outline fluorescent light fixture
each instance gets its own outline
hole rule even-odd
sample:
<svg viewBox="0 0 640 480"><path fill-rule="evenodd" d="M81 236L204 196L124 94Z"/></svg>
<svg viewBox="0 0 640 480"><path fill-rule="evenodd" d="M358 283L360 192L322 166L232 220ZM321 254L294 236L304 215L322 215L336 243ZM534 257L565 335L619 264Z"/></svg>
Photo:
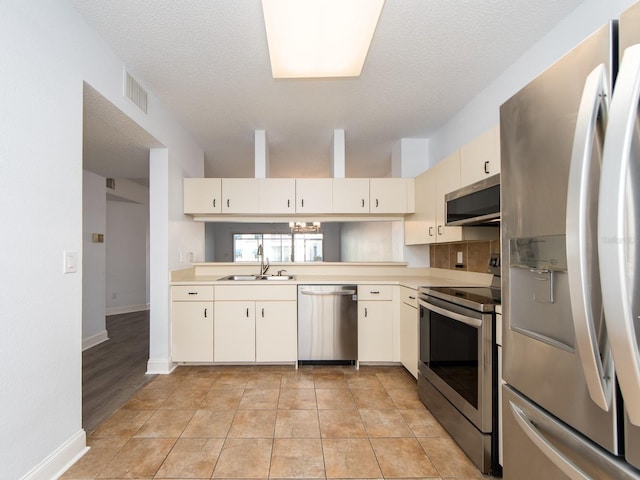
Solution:
<svg viewBox="0 0 640 480"><path fill-rule="evenodd" d="M356 77L360 74L385 0L262 0L273 78Z"/></svg>

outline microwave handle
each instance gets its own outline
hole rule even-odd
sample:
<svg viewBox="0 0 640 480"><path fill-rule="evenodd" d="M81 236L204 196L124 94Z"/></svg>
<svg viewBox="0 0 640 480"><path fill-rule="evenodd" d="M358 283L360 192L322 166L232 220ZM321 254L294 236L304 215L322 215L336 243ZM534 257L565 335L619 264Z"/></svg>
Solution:
<svg viewBox="0 0 640 480"><path fill-rule="evenodd" d="M459 314L442 308L434 305L423 300L419 300L419 304L425 308L430 310L443 316L447 317L475 328L482 328L482 321L478 319Z"/></svg>

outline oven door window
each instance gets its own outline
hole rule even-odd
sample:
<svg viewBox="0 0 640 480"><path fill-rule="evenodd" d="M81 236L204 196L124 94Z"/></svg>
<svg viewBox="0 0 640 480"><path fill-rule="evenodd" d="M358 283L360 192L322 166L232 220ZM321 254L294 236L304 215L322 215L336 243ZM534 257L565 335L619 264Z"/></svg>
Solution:
<svg viewBox="0 0 640 480"><path fill-rule="evenodd" d="M478 398L479 370L478 337L480 333L478 329L432 311L427 311L429 336L428 344L429 348L427 366L431 370L475 408L478 409Z"/></svg>

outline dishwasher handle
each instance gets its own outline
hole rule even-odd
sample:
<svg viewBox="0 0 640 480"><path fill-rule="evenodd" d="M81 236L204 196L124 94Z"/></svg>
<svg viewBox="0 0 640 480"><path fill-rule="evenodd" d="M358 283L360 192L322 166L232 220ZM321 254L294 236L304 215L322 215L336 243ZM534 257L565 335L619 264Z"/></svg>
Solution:
<svg viewBox="0 0 640 480"><path fill-rule="evenodd" d="M332 291L314 290L300 290L301 294L309 295L326 296L350 296L356 294L356 290L352 289L347 290Z"/></svg>

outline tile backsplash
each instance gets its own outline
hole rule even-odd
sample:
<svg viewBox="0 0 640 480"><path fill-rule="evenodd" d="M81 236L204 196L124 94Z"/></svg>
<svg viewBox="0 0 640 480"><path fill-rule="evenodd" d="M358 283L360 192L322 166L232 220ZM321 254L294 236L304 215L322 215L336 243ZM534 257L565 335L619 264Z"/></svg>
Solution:
<svg viewBox="0 0 640 480"><path fill-rule="evenodd" d="M481 241L463 242L444 244L435 244L430 246L430 266L436 268L459 270L473 272L487 273L488 264L491 253L500 253L500 240L492 240L490 241ZM458 252L462 252L462 264L457 264Z"/></svg>

